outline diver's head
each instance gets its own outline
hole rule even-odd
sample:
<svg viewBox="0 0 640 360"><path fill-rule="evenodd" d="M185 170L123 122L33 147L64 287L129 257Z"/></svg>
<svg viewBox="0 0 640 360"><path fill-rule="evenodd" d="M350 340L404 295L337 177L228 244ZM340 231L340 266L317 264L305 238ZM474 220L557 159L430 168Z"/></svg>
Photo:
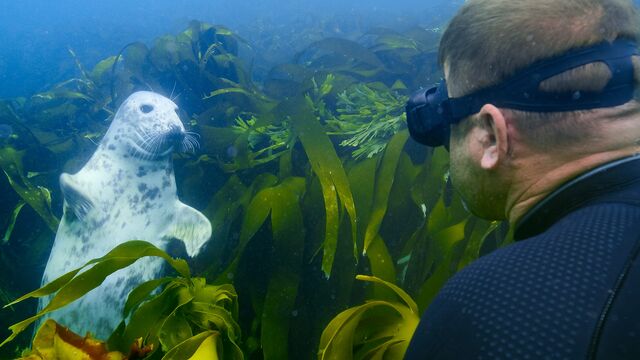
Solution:
<svg viewBox="0 0 640 360"><path fill-rule="evenodd" d="M640 126L631 124L637 122L640 106L633 100L634 84L640 77L640 62L637 55L637 20L635 8L628 0L468 0L453 19L442 37L440 48L440 61L444 69L446 82L428 92L420 94L408 104L409 126L415 139L431 146L450 146L452 181L473 212L484 218L499 220L514 216L510 212L522 198L536 198L528 191L539 187L549 173L555 180L572 176L580 164L584 167L638 150L637 139L640 135ZM625 133L616 135L616 130L625 129Z"/></svg>

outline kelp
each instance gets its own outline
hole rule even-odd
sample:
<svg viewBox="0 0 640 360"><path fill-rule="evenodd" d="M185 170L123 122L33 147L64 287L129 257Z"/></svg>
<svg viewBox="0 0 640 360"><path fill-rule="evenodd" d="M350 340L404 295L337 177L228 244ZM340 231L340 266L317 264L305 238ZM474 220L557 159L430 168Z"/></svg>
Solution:
<svg viewBox="0 0 640 360"><path fill-rule="evenodd" d="M119 245L104 256L90 261L82 266L63 275L40 288L22 296L10 303L4 306L5 308L16 304L30 298L39 298L56 293L45 307L36 314L10 327L12 334L0 344L1 346L6 344L31 324L46 314L62 307L78 299L91 290L99 286L107 276L114 272L130 265L142 257L147 256L156 256L164 258L174 269L186 277L190 277L190 272L185 260L174 260L161 250L144 241L135 241ZM80 271L90 266L85 272Z"/></svg>
<svg viewBox="0 0 640 360"><path fill-rule="evenodd" d="M240 329L236 321L238 314L237 294L231 285L209 286L204 278L192 278L189 267L184 260L172 258L163 251L144 241L130 241L119 245L105 255L63 275L40 288L25 295L6 305L8 307L33 297L37 298L54 294L48 305L35 315L10 327L13 333L0 344L4 346L30 325L44 315L69 304L100 285L106 277L146 256L154 256L162 258L178 273L178 277L154 279L141 284L130 293L125 306L123 318L130 316L128 323L123 321L108 340L109 348L125 353L142 338L150 352L161 351L166 354L163 358L175 358L175 353L195 344L201 345L203 333L209 336L216 334L220 336L219 346L202 348L198 346L194 352L201 352L211 359L242 359L243 355L237 343L240 337ZM65 344L62 349L51 344L42 344L41 337L35 336L33 353L49 352L51 347L66 354L81 350L71 348L74 343L79 343L78 339L48 320L37 333L47 332L46 338L62 333ZM116 353L111 357L106 352L106 347L101 343L91 345L99 348L106 358L119 358ZM158 295L152 295L153 290L164 284L164 288ZM83 343L94 341L85 339ZM90 353L97 350L86 350Z"/></svg>
<svg viewBox="0 0 640 360"><path fill-rule="evenodd" d="M120 325L109 339L109 345L116 349L124 349L137 338L144 338L147 345L165 354L163 359L171 358L188 348L201 343L203 334L216 335L218 345L212 348L197 350L209 354L207 358L216 359L243 359L243 354L238 344L241 336L241 331L237 323L238 313L237 297L233 286L226 284L217 286L206 284L205 278L189 278L179 277L147 282L132 291L127 301L127 310L132 312L130 320ZM158 295L148 295L156 288L162 285L166 284Z"/></svg>
<svg viewBox="0 0 640 360"><path fill-rule="evenodd" d="M404 131L395 135L389 143L387 150L381 160L381 164L379 168L374 191L374 199L371 217L366 230L364 242L364 252L366 252L373 241L378 235L379 229L386 212L391 188L393 184L396 171L403 148L409 136L408 131Z"/></svg>
<svg viewBox="0 0 640 360"><path fill-rule="evenodd" d="M373 84L356 84L338 95L337 109L338 116L328 123L335 128L333 134L349 137L340 143L341 146L355 148L352 154L353 158L371 157L384 150L390 138L406 126L406 116L404 112L404 99L394 93L384 86Z"/></svg>
<svg viewBox="0 0 640 360"><path fill-rule="evenodd" d="M12 212L7 228L4 235L1 240L1 243L4 244L8 243L9 241L19 214L22 209L26 203L23 199L22 201L19 201Z"/></svg>
<svg viewBox="0 0 640 360"><path fill-rule="evenodd" d="M464 209L448 178L448 154L443 149L427 150L409 140L404 112L405 100L410 91L439 80L436 47L441 32L417 27L404 32L376 28L348 39L326 38L317 34L294 34L308 42L293 58L270 69L255 60L269 54L252 54L252 46L224 26L192 22L184 32L158 38L150 46L135 41L90 69L77 62L77 76L26 99L0 103L0 117L16 131L15 137L1 143L0 162L17 195L7 210L5 238L46 249L51 244L24 233L20 227L26 203L45 221L34 226L56 229L54 212L60 211L61 195L55 183L60 171L75 172L96 147L119 103L133 90L152 90L174 98L187 129L200 134L201 149L195 154L176 154L174 161L179 195L203 209L213 226L212 241L198 258L190 260L196 277L186 273L187 264L176 259L181 274L152 280L131 291L122 318L129 317L107 343L124 354L139 336L155 347L154 358L164 355L167 359L183 356L214 358L216 353L232 359L242 357L277 359L315 357L323 328L344 309L355 306L349 315L326 327L320 353L327 359L332 352L348 358L400 358L418 318L449 277L478 257L504 243L504 226L475 219ZM28 295L40 297L58 290L54 306L62 306L101 281L96 271L108 272L132 262L144 246L114 250L126 255L122 260L98 260L82 271ZM364 283L352 279L356 273L374 275ZM399 325L399 339L384 331ZM257 67L262 77L253 79ZM12 330L23 330L26 322Z"/></svg>
<svg viewBox="0 0 640 360"><path fill-rule="evenodd" d="M294 63L302 64L309 68L320 69L330 69L334 72L339 72L343 71L365 77L370 77L375 75L384 70L385 66L375 54L355 42L346 39L336 38L328 38L315 42L294 57Z"/></svg>
<svg viewBox="0 0 640 360"><path fill-rule="evenodd" d="M67 359L88 360L92 359L109 360L118 360L142 358L139 353L133 353L128 356L116 351L108 351L106 344L89 336L82 337L57 323L53 319L48 319L40 328L34 337L32 345L32 349L22 356L19 360L50 360Z"/></svg>
<svg viewBox="0 0 640 360"><path fill-rule="evenodd" d="M313 107L311 99L308 95L305 102L301 99L286 104L291 106L290 114L294 131L304 147L312 169L319 178L322 188L326 213L326 223L325 240L323 246L322 269L326 277L330 277L336 249L336 243L338 239L339 213L341 206L345 208L350 220L354 250L354 255L357 260L357 244L356 239L357 233L356 218L356 211L346 173L329 139L320 125L316 120L312 111Z"/></svg>
<svg viewBox="0 0 640 360"><path fill-rule="evenodd" d="M416 304L409 295L396 286L374 277L358 275L358 280L376 283L384 286L395 293L396 297L395 301L371 300L362 305L345 310L334 318L325 329L320 340L318 359L322 360L337 359L402 359L419 321L419 312Z"/></svg>
<svg viewBox="0 0 640 360"><path fill-rule="evenodd" d="M51 231L55 232L58 226L59 221L52 212L51 205L51 193L47 188L40 186L33 185L26 175L22 165L22 159L25 152L20 152L10 147L0 148L0 165L11 186L18 195L22 198L24 202L30 205L45 222Z"/></svg>
<svg viewBox="0 0 640 360"><path fill-rule="evenodd" d="M288 334L290 330L289 320L295 306L303 260L304 235L302 213L300 207L300 199L304 190L305 182L304 178L291 178L286 180L278 187L272 189L272 194L263 194L272 198L271 211L271 225L274 237L274 249L272 259L272 270L263 306L261 322L261 339L264 359L288 359Z"/></svg>

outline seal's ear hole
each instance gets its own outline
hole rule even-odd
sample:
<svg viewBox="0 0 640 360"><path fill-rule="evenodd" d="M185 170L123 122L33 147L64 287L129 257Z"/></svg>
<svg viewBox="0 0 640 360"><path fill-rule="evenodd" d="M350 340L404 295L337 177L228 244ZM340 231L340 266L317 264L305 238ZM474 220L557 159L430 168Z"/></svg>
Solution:
<svg viewBox="0 0 640 360"><path fill-rule="evenodd" d="M151 112L155 108L151 105L145 104L140 106L140 111L141 111L146 114Z"/></svg>

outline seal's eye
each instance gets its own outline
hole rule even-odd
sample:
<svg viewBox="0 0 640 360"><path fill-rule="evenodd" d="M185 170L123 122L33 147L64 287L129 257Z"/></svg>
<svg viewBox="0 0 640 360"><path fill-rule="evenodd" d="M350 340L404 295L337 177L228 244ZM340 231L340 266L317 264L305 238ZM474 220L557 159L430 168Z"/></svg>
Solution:
<svg viewBox="0 0 640 360"><path fill-rule="evenodd" d="M141 111L146 114L151 112L155 108L151 105L144 104L146 105L140 105L140 111Z"/></svg>

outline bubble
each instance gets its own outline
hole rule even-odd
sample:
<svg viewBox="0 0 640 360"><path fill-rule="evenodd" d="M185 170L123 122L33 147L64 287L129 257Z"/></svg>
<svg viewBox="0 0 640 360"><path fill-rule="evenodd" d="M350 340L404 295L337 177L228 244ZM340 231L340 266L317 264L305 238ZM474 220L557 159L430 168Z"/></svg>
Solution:
<svg viewBox="0 0 640 360"><path fill-rule="evenodd" d="M232 158L234 158L238 155L238 151L236 147L235 146L231 146L227 148L227 155Z"/></svg>
<svg viewBox="0 0 640 360"><path fill-rule="evenodd" d="M574 92L572 96L573 100L579 100L581 97L582 96L580 91L575 91L577 92Z"/></svg>

